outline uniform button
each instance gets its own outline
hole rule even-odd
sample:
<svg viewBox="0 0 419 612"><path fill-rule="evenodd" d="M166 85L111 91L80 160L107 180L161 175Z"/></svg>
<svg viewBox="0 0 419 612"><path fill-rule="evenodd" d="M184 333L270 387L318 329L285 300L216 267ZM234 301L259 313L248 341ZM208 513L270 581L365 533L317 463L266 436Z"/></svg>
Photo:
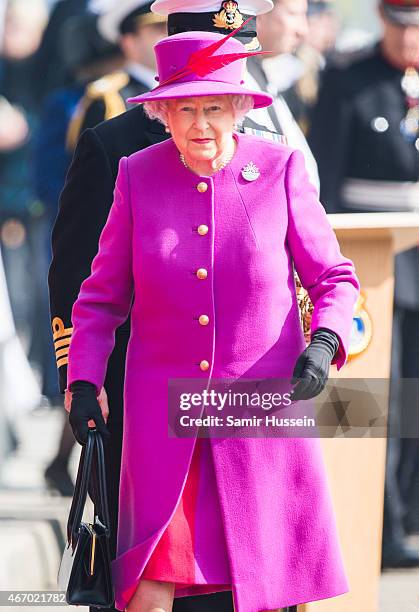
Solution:
<svg viewBox="0 0 419 612"><path fill-rule="evenodd" d="M205 182L201 182L197 184L197 189L200 193L204 193L207 191L208 187L207 183Z"/></svg>
<svg viewBox="0 0 419 612"><path fill-rule="evenodd" d="M203 224L198 227L198 233L202 236L206 235L207 234L209 230L208 226Z"/></svg>
<svg viewBox="0 0 419 612"><path fill-rule="evenodd" d="M200 363L200 369L203 371L205 371L209 369L210 365L208 361L206 360L202 360Z"/></svg>
<svg viewBox="0 0 419 612"><path fill-rule="evenodd" d="M206 279L208 275L208 273L206 269L205 268L201 268L197 270L196 275L199 279Z"/></svg>
<svg viewBox="0 0 419 612"><path fill-rule="evenodd" d="M199 319L199 323L204 326L208 325L209 321L209 317L207 315L203 314L204 315L200 315Z"/></svg>

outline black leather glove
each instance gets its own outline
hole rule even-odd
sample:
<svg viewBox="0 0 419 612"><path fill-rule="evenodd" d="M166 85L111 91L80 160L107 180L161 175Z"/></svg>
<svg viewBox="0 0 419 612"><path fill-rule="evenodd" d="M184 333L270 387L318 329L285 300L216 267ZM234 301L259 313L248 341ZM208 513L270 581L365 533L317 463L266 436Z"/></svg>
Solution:
<svg viewBox="0 0 419 612"><path fill-rule="evenodd" d="M339 339L335 333L328 329L324 328L318 328L313 335L310 343L300 356L297 361L295 366L291 383L296 385L291 393L291 399L294 401L313 398L322 392L326 384L328 378L331 362L337 351L339 346Z"/></svg>
<svg viewBox="0 0 419 612"><path fill-rule="evenodd" d="M75 381L70 386L70 390L72 394L72 399L69 420L74 436L79 444L84 445L87 443L87 437L89 428L88 424L89 420L93 419L97 429L102 435L103 442L107 443L110 437L110 433L106 426L99 403L97 399L97 392L95 384L85 381Z"/></svg>

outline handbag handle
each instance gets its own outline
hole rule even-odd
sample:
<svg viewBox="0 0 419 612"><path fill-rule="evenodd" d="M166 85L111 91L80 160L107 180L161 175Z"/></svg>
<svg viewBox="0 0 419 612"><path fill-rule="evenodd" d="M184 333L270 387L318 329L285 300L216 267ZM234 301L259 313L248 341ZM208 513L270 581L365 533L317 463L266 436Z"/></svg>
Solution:
<svg viewBox="0 0 419 612"><path fill-rule="evenodd" d="M76 482L67 524L67 541L72 544L74 550L76 544L78 531L80 526L84 508L86 501L90 476L95 440L93 430L89 429L86 444L82 446Z"/></svg>
<svg viewBox="0 0 419 612"><path fill-rule="evenodd" d="M95 514L98 515L101 522L105 529L106 536L110 536L110 522L108 500L107 495L106 474L104 448L102 436L99 431L96 431L95 439L96 443L96 454L98 474L98 485L99 483L98 499L94 500Z"/></svg>

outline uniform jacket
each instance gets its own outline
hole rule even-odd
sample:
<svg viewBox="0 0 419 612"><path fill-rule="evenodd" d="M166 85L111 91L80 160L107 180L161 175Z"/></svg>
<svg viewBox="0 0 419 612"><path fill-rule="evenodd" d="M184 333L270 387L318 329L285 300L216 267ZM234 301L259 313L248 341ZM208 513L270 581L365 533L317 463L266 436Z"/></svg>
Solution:
<svg viewBox="0 0 419 612"><path fill-rule="evenodd" d="M352 262L340 254L338 243L306 172L301 152L248 135L237 135L238 149L230 165L211 177L199 177L182 165L172 139L121 159L113 203L89 277L83 283L71 315L74 329L69 356L68 385L77 380L88 380L100 389L104 382L107 360L114 346L114 330L125 321L131 308L131 332L127 354L117 556L113 564L117 608L123 610L155 545L172 517L184 485L196 438L172 438L167 435L167 378L262 377L290 376L305 343L299 320L292 261L315 306L311 328L326 327L338 334L340 345L334 361L339 369L344 365L359 285ZM233 595L237 612L256 612L338 595L348 590L318 438L210 439L233 581ZM246 182L240 171L252 160L260 170L259 180ZM202 326L197 319L202 314L209 315L209 325ZM196 269L207 268L207 279L198 279ZM200 369L201 359L211 364L207 372ZM209 228L205 235L196 230L202 224ZM208 189L196 189L204 181Z"/></svg>
<svg viewBox="0 0 419 612"><path fill-rule="evenodd" d="M314 111L309 138L309 143L318 162L321 184L321 199L328 213L350 212L342 198L342 188L346 179L365 179L373 181L419 182L419 156L415 140L407 143L400 131L400 123L407 113L406 95L401 86L403 72L389 64L381 53L380 46L376 46L349 65L335 66L326 71L317 106ZM401 306L419 310L419 249L413 248L395 257L395 301ZM375 128L377 119L385 123L382 129ZM371 212L366 201L365 212Z"/></svg>

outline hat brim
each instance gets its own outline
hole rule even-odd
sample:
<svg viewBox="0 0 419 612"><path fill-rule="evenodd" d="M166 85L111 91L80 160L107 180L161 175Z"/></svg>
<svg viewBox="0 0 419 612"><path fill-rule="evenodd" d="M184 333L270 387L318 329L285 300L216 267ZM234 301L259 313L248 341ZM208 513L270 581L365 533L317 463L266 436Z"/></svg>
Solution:
<svg viewBox="0 0 419 612"><path fill-rule="evenodd" d="M167 100L179 98L199 97L217 95L249 95L253 97L254 101L254 108L262 108L270 106L274 99L268 94L264 92L251 90L238 85L219 81L210 81L198 80L171 84L154 89L147 93L126 99L128 103L143 103L148 101Z"/></svg>
<svg viewBox="0 0 419 612"><path fill-rule="evenodd" d="M221 7L221 0L215 0L213 3L209 0L155 0L151 6L151 11L166 16L172 13L183 12L189 13L214 12L219 12ZM261 15L271 11L274 7L272 0L239 0L241 14Z"/></svg>
<svg viewBox="0 0 419 612"><path fill-rule="evenodd" d="M389 20L400 25L407 26L412 25L419 26L419 8L414 7L408 8L397 8L382 4L383 11Z"/></svg>

